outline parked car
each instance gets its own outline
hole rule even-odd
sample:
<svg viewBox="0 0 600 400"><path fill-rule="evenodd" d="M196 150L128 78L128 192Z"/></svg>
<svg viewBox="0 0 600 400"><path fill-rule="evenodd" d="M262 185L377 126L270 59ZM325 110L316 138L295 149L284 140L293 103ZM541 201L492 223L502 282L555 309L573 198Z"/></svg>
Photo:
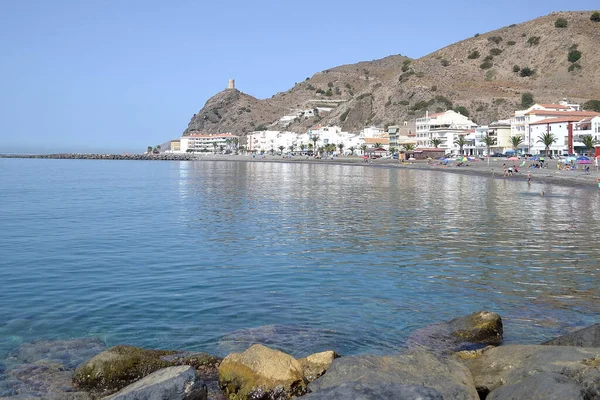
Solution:
<svg viewBox="0 0 600 400"><path fill-rule="evenodd" d="M505 155L501 153L494 153L490 156L493 157L505 157Z"/></svg>

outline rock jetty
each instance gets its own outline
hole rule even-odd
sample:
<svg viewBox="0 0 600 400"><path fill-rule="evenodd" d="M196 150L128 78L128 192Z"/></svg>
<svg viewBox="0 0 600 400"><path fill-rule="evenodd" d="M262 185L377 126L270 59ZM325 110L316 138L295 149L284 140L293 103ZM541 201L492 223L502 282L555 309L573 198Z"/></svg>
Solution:
<svg viewBox="0 0 600 400"><path fill-rule="evenodd" d="M340 356L333 351L321 352L297 359L281 351L256 343L241 352L234 352L222 359L203 353L143 349L131 346L117 346L107 349L96 339L79 339L71 341L41 341L25 344L14 350L0 368L0 399L103 400L284 400L299 398L314 400L337 399L374 399L475 400L600 399L600 347L598 343L598 324L538 345L502 345L503 334L502 321L498 314L482 311L418 330L411 336L412 346L393 355L370 355Z"/></svg>
<svg viewBox="0 0 600 400"><path fill-rule="evenodd" d="M159 154L98 154L76 153L58 153L56 154L38 154L34 155L22 154L0 154L0 158L24 158L47 159L73 159L96 160L130 160L153 161L189 161L201 159L203 157L196 154L167 154L163 153Z"/></svg>

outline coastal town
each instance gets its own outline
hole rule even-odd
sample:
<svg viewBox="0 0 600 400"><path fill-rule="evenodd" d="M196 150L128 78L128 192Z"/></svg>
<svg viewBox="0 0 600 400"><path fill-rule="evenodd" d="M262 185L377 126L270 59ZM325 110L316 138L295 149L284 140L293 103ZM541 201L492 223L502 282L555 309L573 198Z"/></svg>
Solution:
<svg viewBox="0 0 600 400"><path fill-rule="evenodd" d="M378 126L368 126L357 132L346 132L339 126L316 125L302 133L290 132L279 128L294 118L305 118L329 111L317 108L296 111L283 117L272 126L243 135L232 133L222 133L212 134L195 131L162 145L162 151L169 153L225 154L274 155L288 156L309 155L314 157L359 155L373 158L392 157L423 159L433 159L450 156L539 156L556 157L577 155L600 156L600 112L586 111L581 105L562 99L553 104L536 103L511 115L487 125L479 125L461 113L453 110L430 114L426 110L425 115L398 125Z"/></svg>

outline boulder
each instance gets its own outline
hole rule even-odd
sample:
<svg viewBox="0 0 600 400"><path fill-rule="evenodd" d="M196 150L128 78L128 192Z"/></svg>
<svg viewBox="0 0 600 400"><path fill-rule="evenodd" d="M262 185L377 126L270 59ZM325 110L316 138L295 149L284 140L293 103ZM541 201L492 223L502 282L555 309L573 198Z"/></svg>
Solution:
<svg viewBox="0 0 600 400"><path fill-rule="evenodd" d="M501 318L498 314L486 311L479 311L467 316L455 318L448 322L434 324L418 330L414 331L407 340L407 345L409 349L425 349L443 354L449 354L460 350L473 349L490 345L499 345L503 340L503 326Z"/></svg>
<svg viewBox="0 0 600 400"><path fill-rule="evenodd" d="M516 384L502 386L492 391L486 398L486 400L585 400L584 393L581 387L565 376L557 373L540 373L524 379Z"/></svg>
<svg viewBox="0 0 600 400"><path fill-rule="evenodd" d="M600 347L600 323L576 331L542 343L544 345L572 346L585 347Z"/></svg>
<svg viewBox="0 0 600 400"><path fill-rule="evenodd" d="M318 378L325 373L331 364L335 359L339 357L335 352L331 351L326 351L324 352L316 353L300 359L298 360L302 368L304 375L305 379L309 382L311 382Z"/></svg>
<svg viewBox="0 0 600 400"><path fill-rule="evenodd" d="M428 391L432 396L436 395L436 391L445 399L467 399L478 400L479 398L469 370L464 365L453 359L442 358L430 353L422 351L416 351L398 356L374 356L370 355L342 357L335 360L324 375L315 381L309 384L309 390L317 394L322 391L338 387L342 390L352 384L358 384L373 388L379 387L383 390L392 390L389 385L407 385L420 386L434 391Z"/></svg>
<svg viewBox="0 0 600 400"><path fill-rule="evenodd" d="M306 387L302 367L296 359L282 352L268 348L262 345L254 345L242 353L231 353L222 361L219 367L219 384L229 399L241 400L246 399L262 399L281 400L303 395L306 391Z"/></svg>
<svg viewBox="0 0 600 400"><path fill-rule="evenodd" d="M160 369L172 366L170 362L163 360L161 357L177 353L173 351L155 350L144 349L131 346L116 346L102 352L77 368L73 380L74 386L96 393L106 395L111 394L136 381Z"/></svg>
<svg viewBox="0 0 600 400"><path fill-rule="evenodd" d="M596 348L588 348L565 346L524 345L506 345L485 350L477 357L461 359L471 370L476 387L482 398L495 389L505 385L514 385L528 378L538 374L557 373L567 377L585 391L585 395L592 399L599 395L597 387L600 387L600 351Z"/></svg>
<svg viewBox="0 0 600 400"><path fill-rule="evenodd" d="M165 399L174 400L207 400L207 388L199 378L194 368L189 366L175 366L161 369L126 387L115 394L104 398L104 400L161 400Z"/></svg>
<svg viewBox="0 0 600 400"><path fill-rule="evenodd" d="M372 385L371 384L347 382L335 387L327 388L315 393L310 393L302 397L302 399L313 400L383 400L444 400L444 398L437 390L419 385L405 385L392 383Z"/></svg>

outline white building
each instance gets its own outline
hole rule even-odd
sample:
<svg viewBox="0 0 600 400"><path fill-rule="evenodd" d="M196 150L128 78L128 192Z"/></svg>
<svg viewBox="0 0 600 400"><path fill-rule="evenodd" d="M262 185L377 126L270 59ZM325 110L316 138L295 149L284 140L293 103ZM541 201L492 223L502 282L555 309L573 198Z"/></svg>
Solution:
<svg viewBox="0 0 600 400"><path fill-rule="evenodd" d="M557 104L536 104L525 110L517 110L511 120L511 136L519 136L523 138L523 143L519 146L519 150L524 153L539 154L540 150L545 146L536 144L540 129L537 123L544 120L554 118L569 119L573 121L579 121L589 117L595 117L599 113L582 111L580 105L569 103L565 98ZM537 128L533 131L532 130L534 123Z"/></svg>
<svg viewBox="0 0 600 400"><path fill-rule="evenodd" d="M545 154L546 149L544 144L540 141L542 136L547 133L551 133L557 140L549 147L550 155L559 155L569 153L569 130L571 130L573 137L573 151L582 154L587 150L582 140L584 136L590 135L597 140L600 136L600 113L594 113L598 116L582 118L579 116L571 116L555 118L548 118L535 122L530 123L529 130L531 134L532 142L531 150L533 154Z"/></svg>
<svg viewBox="0 0 600 400"><path fill-rule="evenodd" d="M179 152L183 153L190 152L214 152L212 153L223 152L229 150L234 150L235 145L239 140L239 136L232 135L231 133L211 134L203 134L196 133L183 136L179 139L180 144L179 148Z"/></svg>
<svg viewBox="0 0 600 400"><path fill-rule="evenodd" d="M430 115L426 113L425 117L416 120L416 137L417 147L424 148L430 148L435 147L432 141L437 138L440 141L439 148L444 150L448 153L458 153L460 149L454 142L460 136L467 136L475 133L476 124L465 116L452 110L449 110L444 112Z"/></svg>
<svg viewBox="0 0 600 400"><path fill-rule="evenodd" d="M256 131L247 135L247 150L250 152L255 152L260 154L265 153L277 153L281 152L281 148L283 145L283 152L287 153L291 151L290 148L296 148L298 144L298 135L292 132L270 131Z"/></svg>

